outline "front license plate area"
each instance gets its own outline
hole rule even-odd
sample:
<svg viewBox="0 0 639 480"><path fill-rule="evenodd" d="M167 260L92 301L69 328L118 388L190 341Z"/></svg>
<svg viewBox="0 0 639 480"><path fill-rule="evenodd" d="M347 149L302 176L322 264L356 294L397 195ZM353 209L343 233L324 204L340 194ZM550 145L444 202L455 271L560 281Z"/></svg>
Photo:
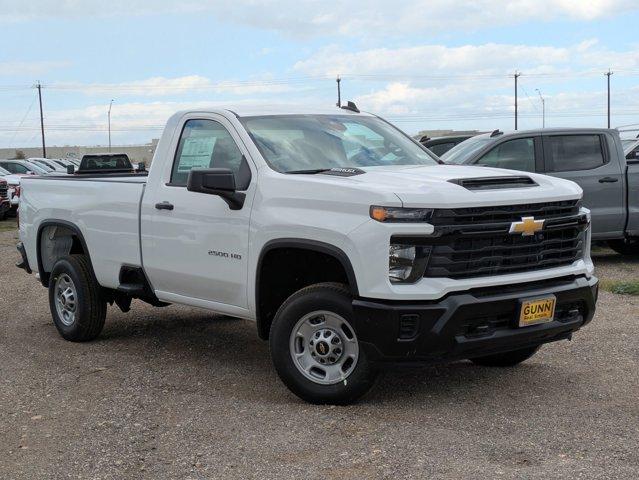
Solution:
<svg viewBox="0 0 639 480"><path fill-rule="evenodd" d="M518 326L523 327L546 323L552 321L554 317L556 302L556 298L553 294L548 296L529 299L525 299L521 301Z"/></svg>

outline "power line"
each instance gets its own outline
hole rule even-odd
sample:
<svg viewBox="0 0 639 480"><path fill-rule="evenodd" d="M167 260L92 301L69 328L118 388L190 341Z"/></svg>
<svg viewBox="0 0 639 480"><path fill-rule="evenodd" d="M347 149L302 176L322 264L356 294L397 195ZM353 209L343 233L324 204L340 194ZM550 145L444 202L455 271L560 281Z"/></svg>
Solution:
<svg viewBox="0 0 639 480"><path fill-rule="evenodd" d="M25 120L29 114L35 102L36 98L35 95L25 114L22 118L17 128L19 129L15 130L14 134L9 142L11 144L12 144L19 130L22 126L23 125Z"/></svg>

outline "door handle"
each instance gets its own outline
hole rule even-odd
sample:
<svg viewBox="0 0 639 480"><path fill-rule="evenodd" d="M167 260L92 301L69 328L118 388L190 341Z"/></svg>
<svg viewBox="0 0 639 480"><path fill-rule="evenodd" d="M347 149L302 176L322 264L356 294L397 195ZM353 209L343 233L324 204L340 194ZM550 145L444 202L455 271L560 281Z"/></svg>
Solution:
<svg viewBox="0 0 639 480"><path fill-rule="evenodd" d="M174 209L174 205L168 202L169 201L163 201L165 202L157 203L155 204L155 208L159 210L168 210L170 211Z"/></svg>
<svg viewBox="0 0 639 480"><path fill-rule="evenodd" d="M598 180L600 184L601 183L614 183L618 182L618 178L610 177L603 177Z"/></svg>

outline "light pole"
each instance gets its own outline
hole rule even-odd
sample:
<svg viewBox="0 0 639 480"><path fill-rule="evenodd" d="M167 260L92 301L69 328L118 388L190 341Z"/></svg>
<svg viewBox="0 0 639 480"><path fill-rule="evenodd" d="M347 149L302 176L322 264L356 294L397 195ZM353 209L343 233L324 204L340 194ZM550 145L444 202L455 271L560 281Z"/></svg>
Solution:
<svg viewBox="0 0 639 480"><path fill-rule="evenodd" d="M112 99L109 106L108 113L108 151L111 152L111 110L114 100Z"/></svg>
<svg viewBox="0 0 639 480"><path fill-rule="evenodd" d="M541 100L542 104L542 128L545 128L545 100L541 93L539 89L536 89L537 92Z"/></svg>

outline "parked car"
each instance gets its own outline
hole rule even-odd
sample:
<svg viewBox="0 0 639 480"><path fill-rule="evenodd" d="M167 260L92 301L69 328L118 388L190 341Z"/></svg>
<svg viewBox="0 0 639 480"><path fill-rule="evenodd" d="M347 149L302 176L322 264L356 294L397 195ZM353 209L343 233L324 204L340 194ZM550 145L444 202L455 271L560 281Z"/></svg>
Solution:
<svg viewBox="0 0 639 480"><path fill-rule="evenodd" d="M67 168L67 167L72 165L76 168L79 164L80 163L76 164L67 159L48 159L50 160L58 165L66 172Z"/></svg>
<svg viewBox="0 0 639 480"><path fill-rule="evenodd" d="M53 159L39 158L29 158L27 161L31 163L34 163L44 168L47 167L53 172L57 172L60 174L66 174L67 168L66 170L66 165L62 165Z"/></svg>
<svg viewBox="0 0 639 480"><path fill-rule="evenodd" d="M8 197L8 185L6 180L0 178L0 220L4 220L11 207L10 201Z"/></svg>
<svg viewBox="0 0 639 480"><path fill-rule="evenodd" d="M350 403L368 391L382 364L410 364L468 359L482 365L513 366L532 356L543 343L568 338L593 318L597 289L590 253L589 213L580 206L581 190L574 182L532 173L522 174L496 169L445 165L396 127L349 104L349 110L250 111L243 108L187 111L173 115L164 129L148 176L128 173L24 179L21 201L21 268L38 273L38 279L48 288L52 318L61 335L71 341L87 341L100 335L109 302L127 312L134 297L156 306L179 303L256 321L259 336L269 340L272 359L280 378L297 396L314 403Z"/></svg>
<svg viewBox="0 0 639 480"><path fill-rule="evenodd" d="M436 137L430 138L426 136L420 139L420 143L439 157L457 145L472 137L474 135L460 135L458 136L452 136Z"/></svg>
<svg viewBox="0 0 639 480"><path fill-rule="evenodd" d="M47 167L43 166L24 160L6 160L0 159L0 167L14 174L35 175L47 175L51 172L53 172L53 170Z"/></svg>
<svg viewBox="0 0 639 480"><path fill-rule="evenodd" d="M634 160L639 159L639 140L636 139L631 142L626 144L624 148L624 153L627 160Z"/></svg>
<svg viewBox="0 0 639 480"><path fill-rule="evenodd" d="M25 174L12 174L8 171L0 167L0 176L7 182L8 190L7 195L11 205L11 209L16 212L19 204L20 188L20 180Z"/></svg>
<svg viewBox="0 0 639 480"><path fill-rule="evenodd" d="M497 131L472 138L452 149L441 157L447 163L470 165L478 165L541 173L571 180L579 184L584 191L584 205L591 210L594 240L606 240L615 251L624 254L639 254L639 162L626 159L617 130L607 129L544 129L504 133Z"/></svg>

